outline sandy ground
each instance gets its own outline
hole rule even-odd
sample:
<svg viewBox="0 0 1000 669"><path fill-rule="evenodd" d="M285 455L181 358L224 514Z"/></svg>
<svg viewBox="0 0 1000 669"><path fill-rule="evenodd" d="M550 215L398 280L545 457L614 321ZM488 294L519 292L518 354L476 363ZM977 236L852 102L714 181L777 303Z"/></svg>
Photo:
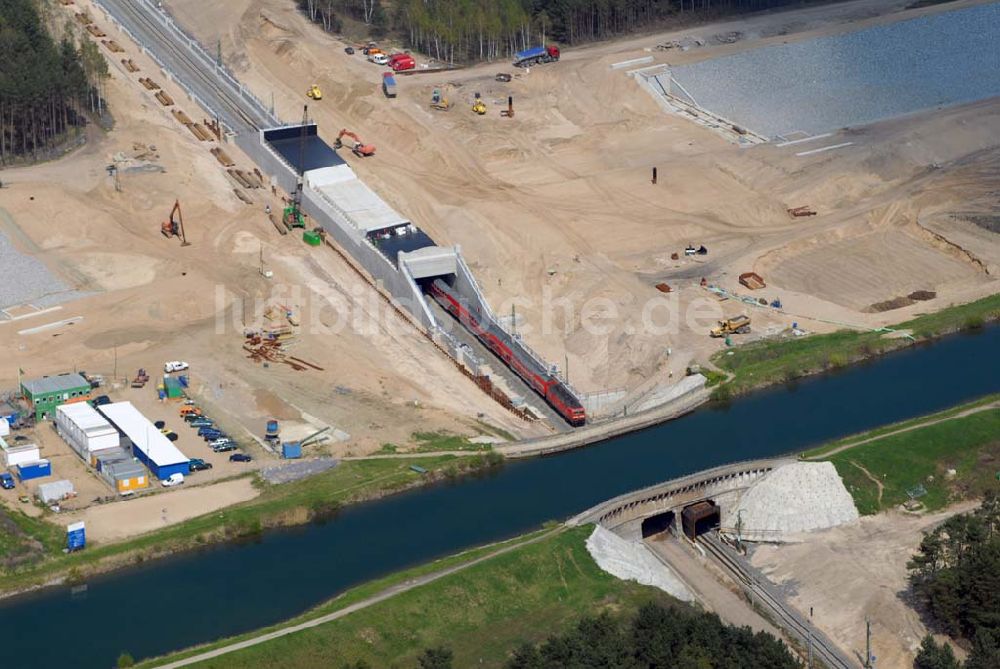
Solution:
<svg viewBox="0 0 1000 669"><path fill-rule="evenodd" d="M963 503L940 513L918 516L890 513L861 518L858 523L820 532L810 533L803 543L780 545L761 545L753 552L752 563L787 591L790 604L806 615L813 609L815 625L829 636L846 654L864 658L865 617L869 615L872 621L873 647L879 668L888 669L910 669L921 640L927 631L918 614L908 603L907 561L912 557L924 533L950 516L974 508L976 503Z"/></svg>
<svg viewBox="0 0 1000 669"><path fill-rule="evenodd" d="M497 313L506 314L515 299L523 337L552 362L568 359L573 384L586 392L623 387L637 394L645 383L666 382L692 359L703 360L723 344L705 337L705 327L718 313L735 314L747 307L710 300L704 307L707 318L692 324L675 317L676 328L659 331L644 326L643 312L659 280L672 284L681 316L707 294L696 285L701 277L735 290L739 273L755 269L769 284L762 297L783 299L785 314L754 310L758 333L778 331L796 321L810 330L828 330L840 323L877 326L996 291L1000 249L996 238L955 213L996 210L996 195L989 178L1000 162L995 140L1000 126L1000 105L996 101L917 115L847 132L852 149L799 157L800 146L741 149L708 130L667 114L622 70L609 70L612 63L650 54L659 63L686 62L782 40L801 39L942 8L900 11L903 3L867 0L794 11L762 13L740 20L565 51L561 62L517 73L509 85L493 81L494 72L512 69L504 62L442 74L398 78L399 97L387 101L379 91L381 68L343 53L342 43L311 25L283 0L246 0L215 7L191 0L167 0L168 8L206 44L221 39L226 62L265 100L273 93L279 116L300 119L306 87L318 82L326 97L309 108L327 139L346 126L379 147L376 157L363 161L347 156L355 170L385 198L443 244L459 243ZM733 45L707 46L684 53L650 51L655 44L688 34L708 35L736 28L748 37ZM873 305L917 290L936 290L938 299L887 312L870 313ZM609 316L604 332L583 328L580 315L588 308ZM427 105L436 86L456 105L449 113L432 112ZM710 247L706 258L670 260L689 243ZM820 212L815 218L791 220L785 208L807 204ZM468 109L475 91L483 94L491 111L479 118ZM509 93L515 98L515 119L498 117ZM652 166L659 167L659 184L649 184Z"/></svg>
<svg viewBox="0 0 1000 669"><path fill-rule="evenodd" d="M644 540L647 546L665 560L682 580L694 593L698 602L707 610L715 613L728 624L739 627L748 626L756 632L766 632L780 639L783 635L777 628L753 609L744 597L738 593L737 588L714 564L700 556L696 556L693 549L666 533L662 533Z"/></svg>
<svg viewBox="0 0 1000 669"><path fill-rule="evenodd" d="M85 510L61 514L61 520L67 523L85 521L88 539L97 542L113 542L170 525L257 497L258 491L248 477L204 486L184 484L183 489L164 491L163 493L91 507Z"/></svg>
<svg viewBox="0 0 1000 669"><path fill-rule="evenodd" d="M279 205L265 190L244 191L255 203L246 206L233 194L236 186L208 150L216 142L199 142L135 81L142 75L156 79L190 117L200 120L205 115L122 36L120 42L142 71L131 75L112 57L108 96L117 124L110 134L91 129L91 142L66 159L27 168L5 170L1 223L19 250L36 256L74 287L94 294L44 314L0 323L0 351L9 363L0 369L0 382L13 388L18 366L30 377L74 368L102 374L122 387L143 366L157 379L164 360L183 359L192 364L192 394L235 434L261 436L266 418L277 417L292 427L333 426L352 438L324 446L333 454L366 453L388 442L407 444L414 430L481 434L479 421L519 434L539 435L547 430L521 422L477 390L423 336L386 309L376 295L329 248L310 249L294 235L279 237L264 213L264 204ZM241 347L244 322L253 325L266 304L291 305L302 321L293 353L325 369L298 372L279 364L265 368L247 360ZM190 247L160 235L159 226L179 197ZM116 192L105 169L116 154L123 154L121 192ZM34 333L21 331L65 319L78 319L74 324ZM225 149L244 170L252 167L234 146ZM261 251L273 279L264 279L259 272ZM338 328L344 312L355 316L348 327ZM142 390L155 400L154 388ZM240 316L244 304L251 316Z"/></svg>

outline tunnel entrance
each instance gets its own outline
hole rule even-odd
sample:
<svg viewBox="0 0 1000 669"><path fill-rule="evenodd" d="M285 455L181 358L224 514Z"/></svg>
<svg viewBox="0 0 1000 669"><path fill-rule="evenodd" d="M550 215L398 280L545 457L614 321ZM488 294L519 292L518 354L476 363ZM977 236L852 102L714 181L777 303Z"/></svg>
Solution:
<svg viewBox="0 0 1000 669"><path fill-rule="evenodd" d="M721 517L720 508L711 500L705 500L686 506L682 512L682 525L684 534L693 541L699 535L719 526Z"/></svg>
<svg viewBox="0 0 1000 669"><path fill-rule="evenodd" d="M671 534L675 529L676 515L674 511L668 511L643 519L641 527L641 535L643 539L666 532Z"/></svg>

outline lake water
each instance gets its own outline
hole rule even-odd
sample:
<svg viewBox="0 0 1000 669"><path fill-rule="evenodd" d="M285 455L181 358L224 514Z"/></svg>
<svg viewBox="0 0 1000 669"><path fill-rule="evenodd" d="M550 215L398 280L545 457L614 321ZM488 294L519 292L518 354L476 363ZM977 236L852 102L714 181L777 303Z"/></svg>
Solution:
<svg viewBox="0 0 1000 669"><path fill-rule="evenodd" d="M993 3L867 28L855 32L754 49L727 56L672 68L672 74L700 106L767 137L798 131L814 134L859 125L929 108L967 103L1000 95L1000 4Z"/></svg>

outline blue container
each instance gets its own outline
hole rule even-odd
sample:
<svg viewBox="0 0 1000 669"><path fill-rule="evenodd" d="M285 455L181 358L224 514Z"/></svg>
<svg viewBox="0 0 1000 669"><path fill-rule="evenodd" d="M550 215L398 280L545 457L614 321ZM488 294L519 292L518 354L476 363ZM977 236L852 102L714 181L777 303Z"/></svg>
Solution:
<svg viewBox="0 0 1000 669"><path fill-rule="evenodd" d="M67 526L67 548L70 552L82 549L86 546L85 526L83 522L78 522Z"/></svg>
<svg viewBox="0 0 1000 669"><path fill-rule="evenodd" d="M266 434L269 436L274 436L278 434L279 430L279 425L277 420L268 420L266 427Z"/></svg>
<svg viewBox="0 0 1000 669"><path fill-rule="evenodd" d="M52 472L50 460L40 460L34 462L17 465L16 469L19 480L25 481L50 476Z"/></svg>
<svg viewBox="0 0 1000 669"><path fill-rule="evenodd" d="M282 445L282 457L286 459L296 459L302 457L302 453L301 442L287 442Z"/></svg>
<svg viewBox="0 0 1000 669"><path fill-rule="evenodd" d="M163 390L159 390L158 393L158 398L163 401L166 397L166 392Z"/></svg>
<svg viewBox="0 0 1000 669"><path fill-rule="evenodd" d="M184 388L188 388L189 386L189 379L187 375L182 375L178 377L180 385Z"/></svg>

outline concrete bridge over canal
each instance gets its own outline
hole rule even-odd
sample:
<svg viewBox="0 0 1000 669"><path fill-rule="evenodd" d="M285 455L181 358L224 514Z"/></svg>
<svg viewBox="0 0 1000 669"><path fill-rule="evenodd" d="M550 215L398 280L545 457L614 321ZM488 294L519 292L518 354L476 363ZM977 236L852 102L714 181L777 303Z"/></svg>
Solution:
<svg viewBox="0 0 1000 669"><path fill-rule="evenodd" d="M721 507L738 504L743 493L754 483L779 466L795 462L794 458L780 458L749 461L725 465L671 480L622 495L597 505L569 520L570 525L597 523L627 538L641 538L643 531L643 523L649 519L674 512L678 517L684 508L703 501L710 501Z"/></svg>

